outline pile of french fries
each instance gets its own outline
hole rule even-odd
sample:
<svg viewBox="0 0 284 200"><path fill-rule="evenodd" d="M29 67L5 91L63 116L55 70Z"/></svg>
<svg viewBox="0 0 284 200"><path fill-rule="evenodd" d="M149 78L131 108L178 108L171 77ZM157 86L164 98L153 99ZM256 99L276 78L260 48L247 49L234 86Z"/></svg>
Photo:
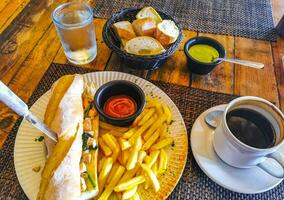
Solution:
<svg viewBox="0 0 284 200"><path fill-rule="evenodd" d="M158 177L166 171L168 162L168 157L165 149L174 142L168 131L168 127L171 123L173 117L169 107L158 100L147 96L145 110L139 115L130 127L118 127L110 125L104 122L99 122L100 129L103 129L98 139L99 145L100 159L98 165L99 200L114 199L131 199L135 200L140 199L139 195L137 191L139 184L147 190L150 186L157 192L160 188Z"/></svg>

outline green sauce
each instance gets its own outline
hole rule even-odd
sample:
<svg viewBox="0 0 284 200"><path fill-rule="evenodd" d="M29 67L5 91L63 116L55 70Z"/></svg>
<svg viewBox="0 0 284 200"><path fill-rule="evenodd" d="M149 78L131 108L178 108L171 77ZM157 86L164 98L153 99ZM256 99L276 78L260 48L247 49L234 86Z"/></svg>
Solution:
<svg viewBox="0 0 284 200"><path fill-rule="evenodd" d="M197 44L191 47L190 47L188 51L190 56L197 60L201 62L208 63L212 63L215 58L219 58L219 54L217 50L213 47L209 45L201 44Z"/></svg>

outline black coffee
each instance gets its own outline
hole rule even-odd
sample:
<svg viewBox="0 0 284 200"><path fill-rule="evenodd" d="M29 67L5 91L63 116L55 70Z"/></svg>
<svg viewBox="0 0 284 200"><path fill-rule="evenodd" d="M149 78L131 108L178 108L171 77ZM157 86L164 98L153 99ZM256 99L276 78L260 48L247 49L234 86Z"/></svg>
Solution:
<svg viewBox="0 0 284 200"><path fill-rule="evenodd" d="M227 113L226 120L229 128L233 135L241 141L246 144L252 147L264 149L265 148L269 148L275 145L276 135L275 131L271 123L261 114L253 110L248 109L244 108L238 108Z"/></svg>

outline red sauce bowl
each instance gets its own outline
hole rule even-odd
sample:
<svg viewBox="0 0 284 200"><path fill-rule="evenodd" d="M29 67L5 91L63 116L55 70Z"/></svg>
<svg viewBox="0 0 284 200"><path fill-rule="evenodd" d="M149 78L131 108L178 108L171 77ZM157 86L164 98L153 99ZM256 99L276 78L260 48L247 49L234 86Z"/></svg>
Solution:
<svg viewBox="0 0 284 200"><path fill-rule="evenodd" d="M145 95L142 89L137 85L129 81L121 80L116 80L107 83L101 86L97 91L95 95L95 99L94 103L97 110L102 120L110 124L118 126L127 126L131 125L134 120L139 116L144 109L146 101L145 99ZM126 117L114 117L109 115L105 110L106 103L112 98L117 96L126 96L133 100L134 101L136 110L130 115Z"/></svg>

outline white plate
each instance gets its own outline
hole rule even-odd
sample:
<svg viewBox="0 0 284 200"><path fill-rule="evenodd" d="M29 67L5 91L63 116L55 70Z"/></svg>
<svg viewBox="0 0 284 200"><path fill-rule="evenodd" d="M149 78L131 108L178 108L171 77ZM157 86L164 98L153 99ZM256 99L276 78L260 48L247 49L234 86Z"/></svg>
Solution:
<svg viewBox="0 0 284 200"><path fill-rule="evenodd" d="M220 110L224 109L226 105L221 105L209 109L201 114L196 120L192 128L191 133L191 147L194 157L197 162L199 166L208 177L218 184L226 188L235 192L250 194L259 193L269 190L278 185L283 179L278 179L271 176L258 167L255 167L247 169L241 169L232 167L223 162L217 155L214 151L212 141L213 141L214 129L211 128L205 123L204 118L208 112L215 110ZM280 147L280 152L284 153L284 146Z"/></svg>
<svg viewBox="0 0 284 200"><path fill-rule="evenodd" d="M166 173L160 178L161 188L159 192L155 193L152 189L144 190L142 188L138 191L142 198L140 199L164 199L170 194L176 185L182 173L186 162L188 146L188 139L185 125L181 115L178 109L169 97L160 89L151 83L141 78L124 73L116 72L96 72L83 75L85 81L91 81L96 83L97 87L101 86L103 84L112 80L128 80L134 82L142 88L146 95L153 95L160 98L162 102L170 106L171 110L172 110L174 122L170 125L169 129L175 142L175 146L168 149L168 153L170 157L168 169ZM38 173L32 171L32 167L41 166L42 171L45 161L45 147L44 142L35 142L35 139L42 135L40 131L29 125L27 122L23 121L19 128L16 139L14 153L14 162L17 176L21 186L29 199L36 199L39 187L41 171ZM40 97L30 109L35 115L41 119L43 119L44 113L51 93L49 91Z"/></svg>

